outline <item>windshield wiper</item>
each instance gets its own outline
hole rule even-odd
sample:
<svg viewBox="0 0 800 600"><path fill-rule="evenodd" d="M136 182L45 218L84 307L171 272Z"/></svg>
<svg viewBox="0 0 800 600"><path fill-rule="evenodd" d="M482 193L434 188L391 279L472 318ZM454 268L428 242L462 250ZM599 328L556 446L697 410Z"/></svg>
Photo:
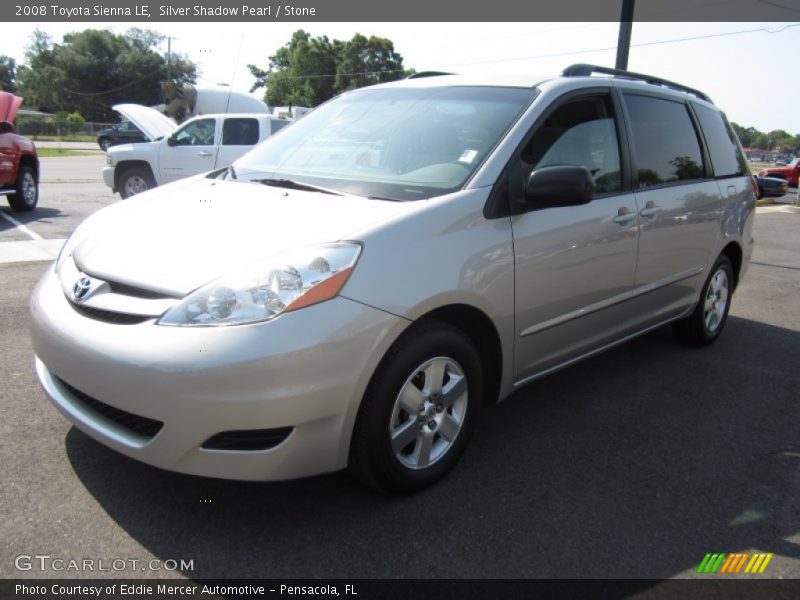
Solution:
<svg viewBox="0 0 800 600"><path fill-rule="evenodd" d="M403 200L396 198L387 197L379 196L368 196L367 198L371 200L378 200L396 202L403 202Z"/></svg>
<svg viewBox="0 0 800 600"><path fill-rule="evenodd" d="M328 188L317 186L288 179L278 178L266 178L262 179L253 180L253 181L266 185L291 189L307 191L312 191L334 195L345 195L340 192Z"/></svg>

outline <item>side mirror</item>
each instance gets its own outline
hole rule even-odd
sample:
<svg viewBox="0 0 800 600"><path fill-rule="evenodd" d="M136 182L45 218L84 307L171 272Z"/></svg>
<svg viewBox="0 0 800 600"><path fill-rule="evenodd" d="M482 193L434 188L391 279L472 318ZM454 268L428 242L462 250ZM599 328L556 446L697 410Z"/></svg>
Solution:
<svg viewBox="0 0 800 600"><path fill-rule="evenodd" d="M586 167L567 165L541 167L532 172L527 183L525 193L525 204L531 208L542 208L581 205L591 201L595 190L594 182L591 174Z"/></svg>
<svg viewBox="0 0 800 600"><path fill-rule="evenodd" d="M11 133L15 132L15 128L13 124L11 122L7 121L0 121L0 133Z"/></svg>
<svg viewBox="0 0 800 600"><path fill-rule="evenodd" d="M176 145L177 143L177 141L175 137L171 135L172 136L167 137L166 142L167 140L167 145L171 147Z"/></svg>
<svg viewBox="0 0 800 600"><path fill-rule="evenodd" d="M758 200L762 199L763 195L762 195L760 186L758 184L756 177L752 177L752 182L756 199Z"/></svg>

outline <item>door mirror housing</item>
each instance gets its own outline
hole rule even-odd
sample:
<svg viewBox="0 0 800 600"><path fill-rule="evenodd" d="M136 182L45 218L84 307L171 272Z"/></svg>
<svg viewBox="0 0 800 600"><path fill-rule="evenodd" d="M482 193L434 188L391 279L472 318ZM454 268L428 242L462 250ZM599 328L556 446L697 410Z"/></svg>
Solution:
<svg viewBox="0 0 800 600"><path fill-rule="evenodd" d="M167 145L171 147L177 145L177 141L175 137L172 135L166 138Z"/></svg>
<svg viewBox="0 0 800 600"><path fill-rule="evenodd" d="M592 200L595 189L594 181L590 172L586 167L569 165L558 165L543 167L535 170L530 174L525 191L525 205L530 209L580 205L588 203Z"/></svg>

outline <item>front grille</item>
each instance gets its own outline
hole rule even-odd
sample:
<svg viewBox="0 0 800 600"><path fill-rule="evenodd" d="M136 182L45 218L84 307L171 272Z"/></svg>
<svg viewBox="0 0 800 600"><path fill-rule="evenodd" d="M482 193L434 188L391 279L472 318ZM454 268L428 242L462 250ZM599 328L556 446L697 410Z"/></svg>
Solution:
<svg viewBox="0 0 800 600"><path fill-rule="evenodd" d="M151 440L163 428L163 422L133 414L106 404L78 390L60 378L56 378L60 384L66 388L72 395L75 401L97 415L109 420L130 432Z"/></svg>
<svg viewBox="0 0 800 600"><path fill-rule="evenodd" d="M166 294L149 290L118 282L107 280L107 282L112 293L133 297L145 299L169 299L175 297Z"/></svg>
<svg viewBox="0 0 800 600"><path fill-rule="evenodd" d="M293 427L284 427L271 429L251 430L241 430L221 432L211 437L201 446L205 449L239 451L257 451L269 449L277 446L289 437L292 431Z"/></svg>
<svg viewBox="0 0 800 600"><path fill-rule="evenodd" d="M70 304L74 310L86 317L108 323L128 325L142 323L153 318L152 316L130 314L111 311L96 308L83 305L70 301Z"/></svg>

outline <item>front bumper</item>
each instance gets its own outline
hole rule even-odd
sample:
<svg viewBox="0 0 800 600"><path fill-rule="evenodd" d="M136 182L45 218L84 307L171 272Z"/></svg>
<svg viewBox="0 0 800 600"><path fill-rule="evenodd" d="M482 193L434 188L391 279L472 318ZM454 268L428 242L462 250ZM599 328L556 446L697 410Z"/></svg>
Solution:
<svg viewBox="0 0 800 600"><path fill-rule="evenodd" d="M38 378L47 395L62 413L88 435L127 456L161 468L198 475L245 480L282 480L333 471L346 466L351 431L359 403L376 363L409 322L382 311L341 297L258 324L224 327L172 327L155 325L153 320L133 325L112 324L80 315L67 301L52 267L35 288L31 302L31 332ZM200 447L219 432L292 427L290 436L275 448L253 451L208 450ZM164 423L152 439L144 439L89 408L63 382L110 407Z"/></svg>
<svg viewBox="0 0 800 600"><path fill-rule="evenodd" d="M107 166L102 169L103 180L108 187L112 189L112 192L116 192L114 177L115 167L113 166Z"/></svg>

